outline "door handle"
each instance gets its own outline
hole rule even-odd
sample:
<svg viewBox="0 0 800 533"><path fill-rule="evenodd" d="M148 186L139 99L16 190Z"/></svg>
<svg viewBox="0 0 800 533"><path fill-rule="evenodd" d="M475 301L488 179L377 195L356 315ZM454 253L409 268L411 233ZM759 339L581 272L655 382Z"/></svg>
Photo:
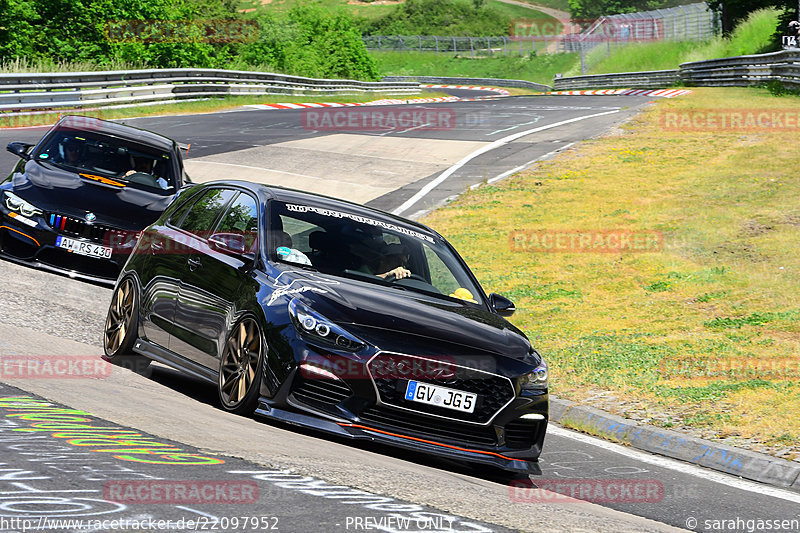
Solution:
<svg viewBox="0 0 800 533"><path fill-rule="evenodd" d="M190 271L194 271L197 268L201 267L202 265L201 261L197 259L191 258L188 261L188 263Z"/></svg>
<svg viewBox="0 0 800 533"><path fill-rule="evenodd" d="M152 254L160 253L164 250L164 246L162 242L152 241L150 244L150 250Z"/></svg>

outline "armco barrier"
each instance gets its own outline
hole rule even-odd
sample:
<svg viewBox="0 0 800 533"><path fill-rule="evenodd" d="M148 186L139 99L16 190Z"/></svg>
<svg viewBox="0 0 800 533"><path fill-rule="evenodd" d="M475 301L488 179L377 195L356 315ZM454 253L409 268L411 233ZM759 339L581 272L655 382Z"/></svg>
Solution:
<svg viewBox="0 0 800 533"><path fill-rule="evenodd" d="M526 88L538 91L549 91L552 89L550 86L529 81L523 80L488 78L435 77L436 76L387 76L382 78L382 82L417 82L425 84L464 85L475 85L518 88Z"/></svg>
<svg viewBox="0 0 800 533"><path fill-rule="evenodd" d="M664 88L679 82L688 86L744 86L761 85L772 81L776 81L790 87L800 88L800 50L785 50L780 52L724 58L686 63L681 64L679 69L673 70L634 72L555 78L554 83L555 90L565 90L599 88Z"/></svg>
<svg viewBox="0 0 800 533"><path fill-rule="evenodd" d="M647 89L668 87L675 84L679 79L679 70L661 70L657 71L650 71L578 76L558 78L554 79L554 90L568 90L594 88L638 88Z"/></svg>
<svg viewBox="0 0 800 533"><path fill-rule="evenodd" d="M421 93L419 84L406 82L367 82L352 80L339 80L317 79L260 72L184 68L180 69L161 69L66 73L28 73L0 74L0 111L24 111L105 106L109 105L156 102L174 102L179 100L237 95L268 95L311 96L323 94L348 95L375 93L383 95L408 95Z"/></svg>

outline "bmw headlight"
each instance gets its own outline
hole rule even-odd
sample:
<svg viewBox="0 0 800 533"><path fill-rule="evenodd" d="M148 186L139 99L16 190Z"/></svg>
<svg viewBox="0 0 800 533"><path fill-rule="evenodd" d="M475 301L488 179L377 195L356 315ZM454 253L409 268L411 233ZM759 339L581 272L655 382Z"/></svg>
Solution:
<svg viewBox="0 0 800 533"><path fill-rule="evenodd" d="M15 212L27 217L37 216L43 214L42 210L16 195L8 191L3 191L3 201L6 208L13 212Z"/></svg>
<svg viewBox="0 0 800 533"><path fill-rule="evenodd" d="M548 386L548 370L546 362L542 359L540 364L533 370L522 377L521 382L522 391L538 391L547 390Z"/></svg>
<svg viewBox="0 0 800 533"><path fill-rule="evenodd" d="M354 352L364 347L365 343L328 319L292 298L288 306L289 312L295 327L301 334L321 343L340 349Z"/></svg>

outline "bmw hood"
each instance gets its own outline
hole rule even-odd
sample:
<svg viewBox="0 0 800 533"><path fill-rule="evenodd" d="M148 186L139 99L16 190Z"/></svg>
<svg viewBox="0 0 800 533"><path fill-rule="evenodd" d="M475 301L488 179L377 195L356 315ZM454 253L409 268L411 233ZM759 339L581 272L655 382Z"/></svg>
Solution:
<svg viewBox="0 0 800 533"><path fill-rule="evenodd" d="M108 184L82 177L78 174L61 169L49 164L31 160L24 165L24 173L14 173L11 184L13 192L42 210L66 215L81 219L89 212L96 214L96 223L107 224L122 229L139 230L155 221L172 199L172 194L158 194L127 184L123 187Z"/></svg>
<svg viewBox="0 0 800 533"><path fill-rule="evenodd" d="M292 284L296 289L301 282L306 288L295 293L298 300L359 337L380 349L393 351L408 349L413 345L433 349L433 344L461 345L471 353L491 353L527 363L534 362L530 355L531 345L522 332L498 315L475 305L429 295L415 291L313 273L297 272ZM397 346L399 340L404 346Z"/></svg>

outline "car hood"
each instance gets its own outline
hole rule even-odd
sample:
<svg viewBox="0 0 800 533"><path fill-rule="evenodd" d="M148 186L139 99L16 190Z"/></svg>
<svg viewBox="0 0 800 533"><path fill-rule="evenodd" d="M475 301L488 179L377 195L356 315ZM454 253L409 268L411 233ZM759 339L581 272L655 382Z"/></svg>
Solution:
<svg viewBox="0 0 800 533"><path fill-rule="evenodd" d="M491 353L529 364L533 362L530 343L523 333L499 315L466 303L430 296L410 290L403 290L386 286L309 272L296 272L289 283L293 289L291 294L304 304L344 327L364 340L382 350L393 351L423 349L430 351L436 343L461 346L463 353Z"/></svg>
<svg viewBox="0 0 800 533"><path fill-rule="evenodd" d="M31 160L26 163L22 173L16 172L12 178L11 185L14 193L46 212L53 212L83 219L87 212L92 212L97 216L96 223L106 224L123 229L140 230L155 221L169 203L173 195L162 195L130 186L122 187L107 185L82 177L75 173L63 170L49 164Z"/></svg>

